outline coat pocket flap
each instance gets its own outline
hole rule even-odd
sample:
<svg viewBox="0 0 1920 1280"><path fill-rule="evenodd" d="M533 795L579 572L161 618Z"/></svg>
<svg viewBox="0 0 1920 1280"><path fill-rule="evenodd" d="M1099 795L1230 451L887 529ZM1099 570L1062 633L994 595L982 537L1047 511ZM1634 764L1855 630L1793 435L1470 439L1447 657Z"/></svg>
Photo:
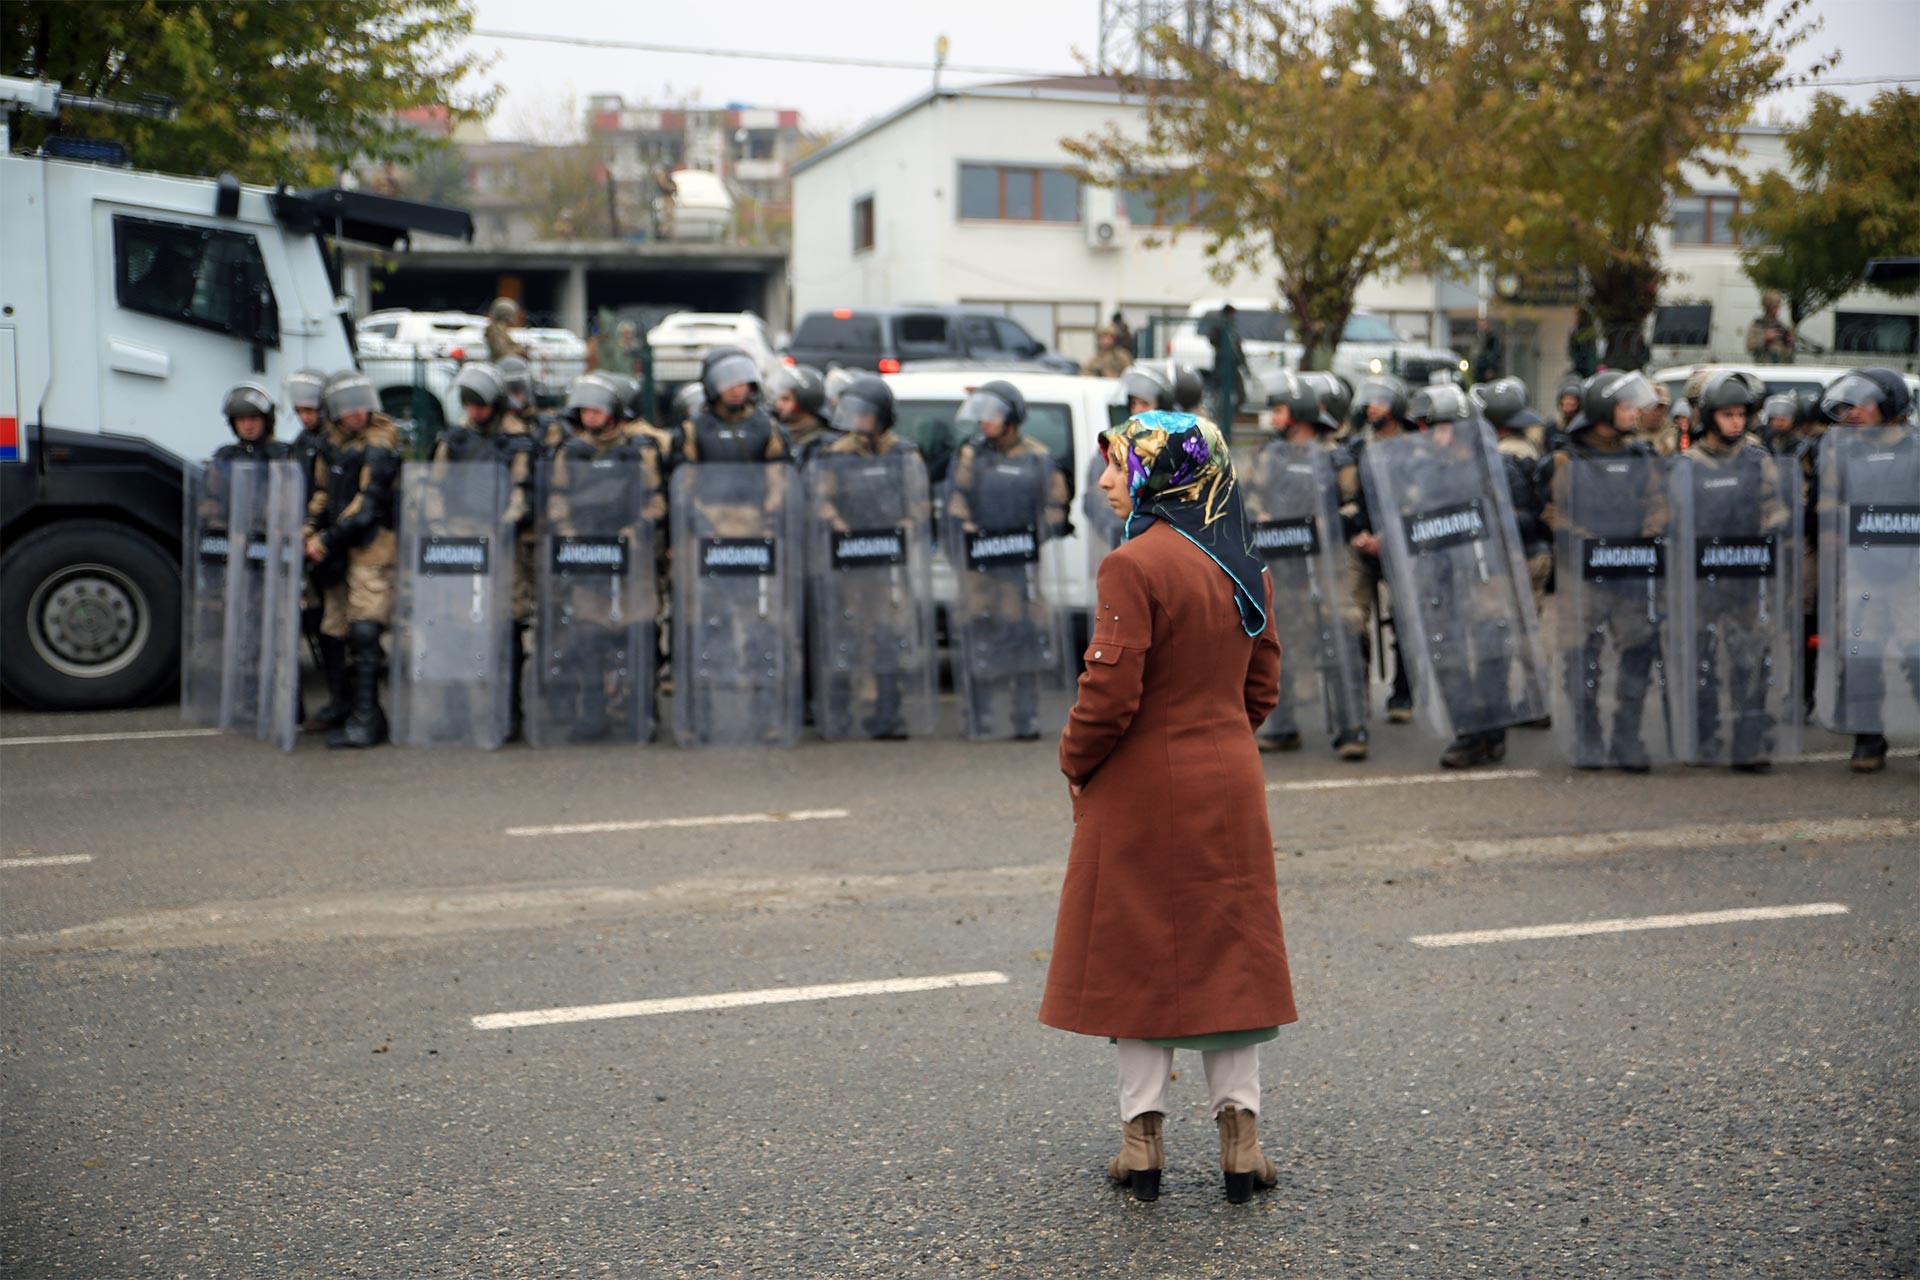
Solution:
<svg viewBox="0 0 1920 1280"><path fill-rule="evenodd" d="M1083 655L1084 661L1090 665L1114 665L1118 663L1124 647L1116 642L1096 640L1089 644Z"/></svg>

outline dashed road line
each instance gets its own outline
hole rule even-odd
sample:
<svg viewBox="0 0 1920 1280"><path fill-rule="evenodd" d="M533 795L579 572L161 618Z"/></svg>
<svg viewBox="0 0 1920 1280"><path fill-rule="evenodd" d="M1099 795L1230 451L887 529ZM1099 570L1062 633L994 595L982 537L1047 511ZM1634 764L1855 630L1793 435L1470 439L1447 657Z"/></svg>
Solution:
<svg viewBox="0 0 1920 1280"><path fill-rule="evenodd" d="M503 834L515 837L555 836L655 830L837 820L849 817L849 811L844 808L794 811L729 814L653 819L609 821L506 828Z"/></svg>
<svg viewBox="0 0 1920 1280"><path fill-rule="evenodd" d="M85 864L93 861L93 855L85 854L71 854L6 858L0 858L0 869L11 869Z"/></svg>
<svg viewBox="0 0 1920 1280"><path fill-rule="evenodd" d="M1537 769L1511 769L1470 772L1455 772L1332 779L1268 784L1266 790L1271 793L1320 791L1380 787L1508 781L1538 778L1541 774Z"/></svg>
<svg viewBox="0 0 1920 1280"><path fill-rule="evenodd" d="M14 747L48 745L116 742L187 738L216 737L222 734L221 730L213 728L181 729L30 736L0 738L0 747Z"/></svg>
<svg viewBox="0 0 1920 1280"><path fill-rule="evenodd" d="M470 1021L477 1030L502 1029L802 1002L1004 984L1010 980L1003 972L983 971L912 978L901 978L794 987L762 989L727 993L510 1012L474 1016Z"/></svg>
<svg viewBox="0 0 1920 1280"><path fill-rule="evenodd" d="M1575 937L1720 924L1840 915L1850 913L1846 904L1828 902L1612 919L1415 936L1409 940L1416 946L1434 948Z"/></svg>

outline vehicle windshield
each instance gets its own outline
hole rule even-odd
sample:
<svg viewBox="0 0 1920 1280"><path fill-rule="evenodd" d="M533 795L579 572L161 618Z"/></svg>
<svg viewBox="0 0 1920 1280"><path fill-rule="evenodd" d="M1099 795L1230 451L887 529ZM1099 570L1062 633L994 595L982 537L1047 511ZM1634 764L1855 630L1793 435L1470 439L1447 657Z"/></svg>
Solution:
<svg viewBox="0 0 1920 1280"><path fill-rule="evenodd" d="M963 402L959 397L945 399L903 400L896 405L896 432L920 447L931 480L936 484L945 478L954 453L965 438L955 420ZM1051 451L1058 463L1070 470L1073 460L1071 441L1071 408L1065 403L1029 403L1026 422L1021 427L1022 434L1032 437Z"/></svg>
<svg viewBox="0 0 1920 1280"><path fill-rule="evenodd" d="M1350 316L1343 331L1343 341L1361 343L1386 344L1404 344L1408 340L1384 320L1375 315L1355 314Z"/></svg>
<svg viewBox="0 0 1920 1280"><path fill-rule="evenodd" d="M1235 311L1235 328L1241 342L1258 342L1281 343L1292 340L1290 318L1286 312L1277 310L1257 311ZM1213 309L1204 314L1196 324L1197 332L1204 336L1220 320L1221 310Z"/></svg>

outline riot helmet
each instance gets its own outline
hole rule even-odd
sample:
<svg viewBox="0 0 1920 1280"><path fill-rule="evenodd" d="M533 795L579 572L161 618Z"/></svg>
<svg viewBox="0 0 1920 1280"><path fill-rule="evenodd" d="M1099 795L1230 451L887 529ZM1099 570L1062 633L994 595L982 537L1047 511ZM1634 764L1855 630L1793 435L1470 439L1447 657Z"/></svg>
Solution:
<svg viewBox="0 0 1920 1280"><path fill-rule="evenodd" d="M530 403L534 391L531 365L524 357L517 355L508 355L495 362L493 366L495 373L510 399L517 404Z"/></svg>
<svg viewBox="0 0 1920 1280"><path fill-rule="evenodd" d="M501 296L495 298L488 308L488 316L492 321L511 326L519 316L519 305L511 298Z"/></svg>
<svg viewBox="0 0 1920 1280"><path fill-rule="evenodd" d="M826 405L830 407L836 404L847 385L853 381L857 375L853 371L841 366L836 366L828 370L823 379L823 391Z"/></svg>
<svg viewBox="0 0 1920 1280"><path fill-rule="evenodd" d="M1701 429L1719 432L1718 415L1721 409L1739 409L1743 411L1741 428L1734 435L1742 434L1754 425L1754 415L1766 398L1764 384L1755 376L1746 372L1721 370L1710 375L1699 392L1698 407Z"/></svg>
<svg viewBox="0 0 1920 1280"><path fill-rule="evenodd" d="M727 391L742 385L758 388L761 376L759 368L752 356L738 347L724 347L711 350L702 361L701 384L709 403L718 403Z"/></svg>
<svg viewBox="0 0 1920 1280"><path fill-rule="evenodd" d="M1895 423L1904 420L1911 409L1911 393L1904 380L1895 370L1882 367L1867 367L1843 375L1827 387L1821 396L1820 411L1829 422L1847 423L1864 416L1865 411L1877 409L1881 423Z"/></svg>
<svg viewBox="0 0 1920 1280"><path fill-rule="evenodd" d="M1180 411L1191 413L1197 411L1203 402L1205 393L1204 383L1198 371L1184 362L1168 361L1167 366L1170 376L1173 392L1174 407Z"/></svg>
<svg viewBox="0 0 1920 1280"><path fill-rule="evenodd" d="M285 384L285 395L289 406L295 409L321 409L326 381L326 375L318 370L305 369L289 374Z"/></svg>
<svg viewBox="0 0 1920 1280"><path fill-rule="evenodd" d="M1798 397L1791 393L1776 393L1767 396L1761 404L1760 413L1761 420L1769 425L1778 420L1785 420L1788 430L1799 421L1801 416L1801 403Z"/></svg>
<svg viewBox="0 0 1920 1280"><path fill-rule="evenodd" d="M1470 421L1474 415L1467 394L1453 382L1421 386L1407 400L1406 418L1425 429L1445 423L1457 423Z"/></svg>
<svg viewBox="0 0 1920 1280"><path fill-rule="evenodd" d="M1301 377L1285 370L1279 370L1266 377L1266 402L1268 407L1285 406L1292 421L1306 425L1317 425L1322 414L1319 393Z"/></svg>
<svg viewBox="0 0 1920 1280"><path fill-rule="evenodd" d="M1385 416L1401 422L1406 421L1408 409L1408 392L1405 384L1398 378L1385 375L1376 375L1362 383L1354 399L1364 407L1383 406Z"/></svg>
<svg viewBox="0 0 1920 1280"><path fill-rule="evenodd" d="M237 438L241 438L235 420L244 417L258 417L264 420L260 439L271 439L274 433L276 406L271 393L259 383L249 381L238 384L229 390L223 399L222 412Z"/></svg>
<svg viewBox="0 0 1920 1280"><path fill-rule="evenodd" d="M769 390L777 398L791 395L793 411L821 416L827 399L824 379L817 369L803 364L778 369L770 381Z"/></svg>
<svg viewBox="0 0 1920 1280"><path fill-rule="evenodd" d="M1297 375L1319 393L1322 411L1329 418L1331 428L1336 430L1350 412L1354 396L1354 387L1343 375L1326 371L1309 371Z"/></svg>
<svg viewBox="0 0 1920 1280"><path fill-rule="evenodd" d="M488 411L486 421L505 411L509 402L506 388L494 366L483 361L464 365L454 379L453 388L462 406L470 410L475 407L483 407Z"/></svg>
<svg viewBox="0 0 1920 1280"><path fill-rule="evenodd" d="M700 382L689 382L680 386L675 392L672 403L675 420L679 422L689 421L702 410L706 402L704 388Z"/></svg>
<svg viewBox="0 0 1920 1280"><path fill-rule="evenodd" d="M1165 373L1151 365L1135 364L1128 367L1121 375L1121 389L1130 409L1133 400L1147 401L1152 409L1171 410L1175 404L1173 383Z"/></svg>
<svg viewBox="0 0 1920 1280"><path fill-rule="evenodd" d="M599 370L578 376L571 385L563 410L563 416L575 427L582 430L605 430L618 423L620 416L620 398L619 389L613 380ZM599 428L589 428L582 419L582 410L590 410L607 415Z"/></svg>
<svg viewBox="0 0 1920 1280"><path fill-rule="evenodd" d="M1609 370L1595 375L1583 385L1581 415L1584 421L1579 424L1583 430L1602 425L1625 431L1632 429L1616 427L1615 410L1624 407L1636 413L1658 402L1657 392L1644 375L1636 371Z"/></svg>
<svg viewBox="0 0 1920 1280"><path fill-rule="evenodd" d="M1003 424L1006 431L1016 431L1024 421L1027 413L1027 405L1021 392L1008 381L996 380L982 385L969 394L956 415L957 422L992 438L997 438L999 433L986 433L985 424L995 422ZM850 386L845 395L853 394Z"/></svg>
<svg viewBox="0 0 1920 1280"><path fill-rule="evenodd" d="M324 392L326 413L334 422L344 424L347 415L355 413L371 414L380 411L380 401L377 393L369 379L357 371L349 370L336 374L328 383Z"/></svg>
<svg viewBox="0 0 1920 1280"><path fill-rule="evenodd" d="M640 379L632 375L610 371L600 371L616 392L617 414L622 421L635 421L644 417L642 401L643 395L643 385Z"/></svg>
<svg viewBox="0 0 1920 1280"><path fill-rule="evenodd" d="M1505 377L1473 387L1471 394L1487 421L1497 429L1504 429L1527 408L1527 387L1521 379L1514 377Z"/></svg>
<svg viewBox="0 0 1920 1280"><path fill-rule="evenodd" d="M895 402L892 390L882 378L870 375L854 379L841 394L835 406L832 425L835 430L866 435L879 435L891 429L895 420Z"/></svg>

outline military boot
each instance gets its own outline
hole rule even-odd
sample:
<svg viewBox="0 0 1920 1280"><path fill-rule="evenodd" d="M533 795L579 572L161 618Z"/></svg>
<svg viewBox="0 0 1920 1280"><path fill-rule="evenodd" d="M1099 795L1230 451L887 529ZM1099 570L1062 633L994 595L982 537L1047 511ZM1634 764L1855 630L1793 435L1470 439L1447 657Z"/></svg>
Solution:
<svg viewBox="0 0 1920 1280"><path fill-rule="evenodd" d="M302 730L309 733L336 730L344 724L351 709L347 644L346 639L327 636L323 634L316 641L321 672L328 694L328 702L302 723Z"/></svg>
<svg viewBox="0 0 1920 1280"><path fill-rule="evenodd" d="M1884 771L1888 754L1888 741L1884 736L1876 734L1858 734L1856 738L1850 761L1850 769L1858 774Z"/></svg>
<svg viewBox="0 0 1920 1280"><path fill-rule="evenodd" d="M1020 741L1035 741L1040 737L1038 725L1038 677L1029 672L1014 676L1012 723L1014 739Z"/></svg>
<svg viewBox="0 0 1920 1280"><path fill-rule="evenodd" d="M874 712L862 725L866 733L875 740L890 741L905 740L910 734L902 710L901 677L897 674L881 674L876 676L876 698Z"/></svg>
<svg viewBox="0 0 1920 1280"><path fill-rule="evenodd" d="M1247 1203L1254 1189L1267 1189L1277 1184L1278 1169L1262 1152L1257 1138L1256 1114L1228 1105L1216 1117L1220 1141L1220 1156L1227 1202L1236 1204Z"/></svg>
<svg viewBox="0 0 1920 1280"><path fill-rule="evenodd" d="M354 622L349 630L351 710L342 727L328 735L328 748L364 748L376 746L388 740L388 724L379 701L378 680L385 660L380 641L381 625L371 622Z"/></svg>
<svg viewBox="0 0 1920 1280"><path fill-rule="evenodd" d="M1145 1112L1131 1120L1123 1122L1121 1151L1110 1162L1108 1172L1110 1178L1118 1185L1130 1188L1134 1199L1143 1202L1150 1202L1158 1199L1164 1161L1162 1134L1163 1113Z"/></svg>

